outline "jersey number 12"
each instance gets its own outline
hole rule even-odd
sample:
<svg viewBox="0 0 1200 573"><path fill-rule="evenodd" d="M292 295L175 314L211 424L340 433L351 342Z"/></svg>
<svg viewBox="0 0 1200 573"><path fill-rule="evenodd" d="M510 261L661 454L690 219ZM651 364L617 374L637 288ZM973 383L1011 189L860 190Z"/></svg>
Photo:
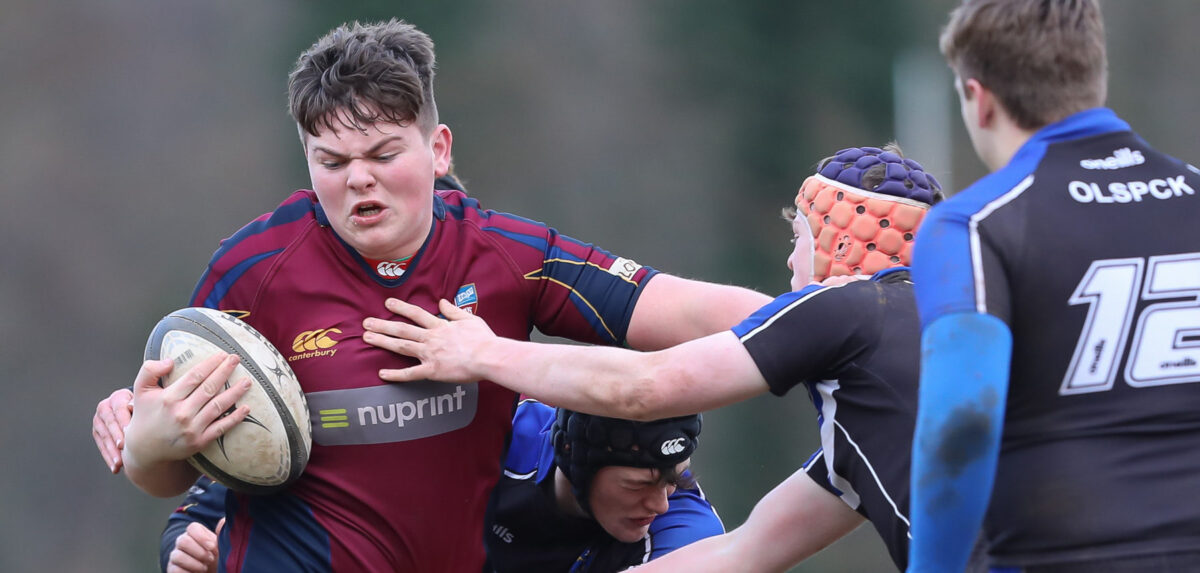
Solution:
<svg viewBox="0 0 1200 573"><path fill-rule="evenodd" d="M1072 305L1087 304L1090 308L1060 391L1064 395L1104 391L1112 389L1131 329L1134 334L1125 368L1125 382L1134 387L1200 382L1200 252L1142 258L1094 260L1068 301ZM1135 316L1138 300L1152 301L1158 299L1176 299L1169 302L1150 303Z"/></svg>

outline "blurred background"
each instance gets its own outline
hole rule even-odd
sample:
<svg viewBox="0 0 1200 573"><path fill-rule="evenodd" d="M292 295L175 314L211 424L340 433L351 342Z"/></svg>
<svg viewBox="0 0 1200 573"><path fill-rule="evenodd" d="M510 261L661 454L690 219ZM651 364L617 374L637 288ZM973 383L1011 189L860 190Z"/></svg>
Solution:
<svg viewBox="0 0 1200 573"><path fill-rule="evenodd" d="M175 500L152 499L106 470L88 434L96 401L133 380L149 330L162 315L183 305L218 241L308 182L295 130L285 110L285 78L295 57L329 28L348 20L409 19L435 38L440 66L437 91L441 116L454 130L456 164L472 193L488 207L548 222L562 232L674 274L743 285L776 295L788 289L789 228L777 215L818 160L845 146L879 145L894 138L952 190L984 174L961 127L950 75L936 51L936 37L954 0L741 1L683 0L581 2L452 0L420 2L263 0L166 3L149 0L0 0L0 241L0 316L5 332L0 349L0 402L9 410L0 419L0 571L155 571L158 534ZM1200 53L1200 3L1177 0L1108 1L1110 103L1154 145L1184 159L1200 160L1197 72L1190 54ZM798 467L817 446L815 415L805 395L795 392L781 399L768 396L709 414L695 467L729 529L741 523L759 498ZM867 526L794 571L886 571L892 569L881 544Z"/></svg>

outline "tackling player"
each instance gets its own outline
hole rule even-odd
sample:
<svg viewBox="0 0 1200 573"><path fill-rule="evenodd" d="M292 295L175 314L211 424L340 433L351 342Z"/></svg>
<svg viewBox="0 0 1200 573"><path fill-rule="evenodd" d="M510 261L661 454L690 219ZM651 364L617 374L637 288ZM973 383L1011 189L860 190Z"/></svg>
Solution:
<svg viewBox="0 0 1200 573"><path fill-rule="evenodd" d="M501 573L535 571L567 573L612 573L654 559L692 542L724 531L722 524L687 468L698 443L700 416L687 416L649 422L637 422L599 417L549 407L529 399L520 403L513 421L513 437L505 460L504 475L491 495L484 539L488 555L487 571ZM217 570L217 545L213 531L224 514L226 489L203 476L170 518L160 541L160 562L164 573L203 573Z"/></svg>
<svg viewBox="0 0 1200 573"><path fill-rule="evenodd" d="M709 410L768 392L781 395L798 386L805 388L816 407L822 448L809 463L762 499L742 526L723 536L706 539L647 565L649 571L780 571L806 558L868 520L883 539L897 568L907 564L909 447L915 416L919 362L917 314L906 265L914 236L927 208L941 197L939 186L915 161L901 157L898 149L850 148L822 162L816 174L806 180L789 211L795 244L788 261L792 288L733 329L658 352L642 353L619 349L537 344L496 337L484 322L441 302L440 307L449 322L393 299L388 307L418 324L368 319L367 342L421 359L420 366L380 372L384 379L399 381L431 379L460 383L485 377L529 395L574 409L605 415L646 419ZM873 278L832 287L810 284L814 278L865 273Z"/></svg>
<svg viewBox="0 0 1200 573"><path fill-rule="evenodd" d="M1099 572L1200 571L1200 505L1190 502L1200 480L1200 288L1200 177L1193 167L1153 149L1104 104L1108 71L1103 23L1096 0L968 0L952 13L940 46L955 76L962 116L976 152L992 173L931 211L917 244L914 273L922 324L923 364L913 466L913 571L960 571L982 520L997 572Z"/></svg>
<svg viewBox="0 0 1200 573"><path fill-rule="evenodd" d="M284 353L299 379L312 414L313 452L303 476L282 495L230 497L220 541L222 565L227 571L478 571L485 560L480 537L488 495L499 478L499 464L510 428L516 393L487 381L450 388L437 384L389 385L378 379L377 370L405 367L414 361L364 343L363 317L393 318L382 302L392 296L431 310L444 297L482 317L507 336L527 338L532 329L585 342L658 348L727 328L769 299L749 290L676 278L560 234L541 223L484 209L460 190L435 191L434 181L449 169L453 134L439 119L433 93L434 53L430 37L405 22L342 25L322 38L300 57L289 79L289 109L296 122L314 190L295 193L221 243L189 303L238 314ZM155 383L172 368L169 361L146 361L133 384L137 403L120 456L129 480L158 497L183 493L198 477L185 460L242 419L245 408L224 414L247 386L236 379L222 392L235 361L215 359L197 366L166 390ZM93 424L97 442L114 472L120 464Z"/></svg>

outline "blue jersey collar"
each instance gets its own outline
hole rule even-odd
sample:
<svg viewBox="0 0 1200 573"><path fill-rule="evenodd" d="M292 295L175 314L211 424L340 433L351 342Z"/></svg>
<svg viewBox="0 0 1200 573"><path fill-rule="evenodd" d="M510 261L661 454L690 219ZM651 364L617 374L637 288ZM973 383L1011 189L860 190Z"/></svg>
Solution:
<svg viewBox="0 0 1200 573"><path fill-rule="evenodd" d="M1034 133L1028 141L1023 144L1021 148L1014 157L1021 155L1026 149L1038 147L1050 143L1067 140L1071 140L1105 133L1131 130L1130 125L1116 115L1114 111L1108 108L1099 107L1082 111L1069 116L1057 122L1045 126Z"/></svg>
<svg viewBox="0 0 1200 573"><path fill-rule="evenodd" d="M871 278L871 280L878 281L882 280L886 276L900 272L910 272L911 268L907 266L901 266L899 267L893 267L882 270L874 274Z"/></svg>

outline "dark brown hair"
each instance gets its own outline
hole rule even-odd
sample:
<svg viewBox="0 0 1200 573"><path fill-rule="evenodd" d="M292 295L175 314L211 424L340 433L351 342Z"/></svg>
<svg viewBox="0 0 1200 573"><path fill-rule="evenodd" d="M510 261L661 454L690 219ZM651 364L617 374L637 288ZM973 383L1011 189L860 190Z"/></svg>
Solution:
<svg viewBox="0 0 1200 573"><path fill-rule="evenodd" d="M994 93L1005 110L1021 129L1036 129L1082 110L1103 105L1107 87L1107 65L1104 28L1100 8L1095 0L967 0L951 13L949 22L940 36L940 49L951 67L963 82L973 78Z"/></svg>
<svg viewBox="0 0 1200 573"><path fill-rule="evenodd" d="M289 78L289 110L302 132L316 137L322 128L333 129L336 124L361 131L380 120L403 125L415 121L425 135L430 134L439 122L434 93L435 57L433 43L429 36L412 25L400 20L393 19L386 22L342 25L329 32L300 56Z"/></svg>

